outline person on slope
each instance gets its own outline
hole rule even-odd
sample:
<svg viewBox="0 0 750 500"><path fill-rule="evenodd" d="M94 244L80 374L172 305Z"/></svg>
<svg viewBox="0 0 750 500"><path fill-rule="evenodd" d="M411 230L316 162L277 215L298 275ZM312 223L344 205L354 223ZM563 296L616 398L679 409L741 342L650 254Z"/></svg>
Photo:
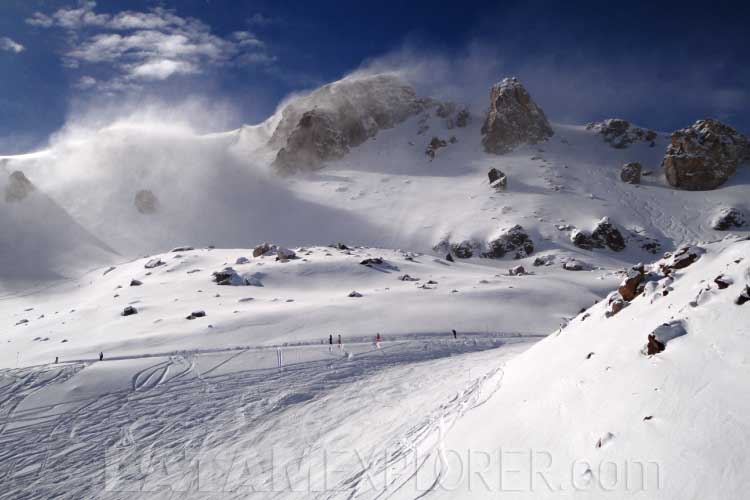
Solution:
<svg viewBox="0 0 750 500"><path fill-rule="evenodd" d="M342 342L342 338L340 333L338 336L338 348L340 351L343 347Z"/></svg>
<svg viewBox="0 0 750 500"><path fill-rule="evenodd" d="M457 339L457 333L455 329L453 329L452 332L454 339L454 340Z"/></svg>
<svg viewBox="0 0 750 500"><path fill-rule="evenodd" d="M103 352L100 352L99 355L99 361L103 361L104 357Z"/></svg>
<svg viewBox="0 0 750 500"><path fill-rule="evenodd" d="M377 333L376 336L375 340L375 344L376 348L380 349L381 337L380 333Z"/></svg>
<svg viewBox="0 0 750 500"><path fill-rule="evenodd" d="M331 334L329 334L329 352L333 351L332 350L333 344L333 335Z"/></svg>

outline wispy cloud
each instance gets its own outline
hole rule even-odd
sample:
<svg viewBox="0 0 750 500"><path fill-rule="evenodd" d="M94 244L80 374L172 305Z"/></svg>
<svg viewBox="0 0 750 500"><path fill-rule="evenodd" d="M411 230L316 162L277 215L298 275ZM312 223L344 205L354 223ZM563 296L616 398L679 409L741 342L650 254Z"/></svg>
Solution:
<svg viewBox="0 0 750 500"><path fill-rule="evenodd" d="M81 78L78 87L114 91L137 87L149 81L162 81L174 76L200 74L210 67L237 65L271 64L276 58L269 53L265 43L249 31L238 31L224 37L213 34L209 26L199 19L180 16L174 11L158 7L145 12L127 10L112 14L97 13L95 0L83 0L74 7L64 7L52 13L36 12L25 21L30 25L41 28L58 28L69 33L69 47L63 52L63 62L66 67L84 69L88 66L106 66L114 69L114 76L106 79Z"/></svg>
<svg viewBox="0 0 750 500"><path fill-rule="evenodd" d="M25 50L25 47L21 44L7 37L0 37L0 50L10 52L16 53L16 54L21 52Z"/></svg>
<svg viewBox="0 0 750 500"><path fill-rule="evenodd" d="M247 24L250 26L256 26L263 27L271 24L274 22L273 18L267 16L263 14L258 12L253 15L247 19Z"/></svg>

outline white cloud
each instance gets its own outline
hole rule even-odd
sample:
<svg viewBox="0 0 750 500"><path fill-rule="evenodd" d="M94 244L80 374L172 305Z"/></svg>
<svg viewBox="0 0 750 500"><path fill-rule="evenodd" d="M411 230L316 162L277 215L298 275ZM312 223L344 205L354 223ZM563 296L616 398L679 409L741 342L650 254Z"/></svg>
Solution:
<svg viewBox="0 0 750 500"><path fill-rule="evenodd" d="M132 66L129 73L136 78L147 80L164 80L176 74L192 74L198 72L198 68L191 64L184 61L178 61L168 59L154 60Z"/></svg>
<svg viewBox="0 0 750 500"><path fill-rule="evenodd" d="M0 37L0 50L16 53L16 54L21 52L25 50L25 47L21 44L7 37Z"/></svg>
<svg viewBox="0 0 750 500"><path fill-rule="evenodd" d="M114 68L115 76L109 80L96 80L93 86L110 91L129 88L141 82L165 80L173 76L201 73L205 68L214 66L257 64L269 64L276 58L266 52L266 44L248 31L237 31L225 38L211 33L210 27L198 19L181 17L171 10L156 8L146 12L124 11L112 14L100 14L95 11L96 2L92 0L83 0L75 7L61 8L51 14L37 12L25 21L29 24L41 28L61 28L69 33L70 46L63 54L63 64L67 67L85 69L85 65L104 65Z"/></svg>
<svg viewBox="0 0 750 500"><path fill-rule="evenodd" d="M273 23L273 19L264 15L261 13L255 13L254 15L247 19L247 24L251 26L266 26Z"/></svg>

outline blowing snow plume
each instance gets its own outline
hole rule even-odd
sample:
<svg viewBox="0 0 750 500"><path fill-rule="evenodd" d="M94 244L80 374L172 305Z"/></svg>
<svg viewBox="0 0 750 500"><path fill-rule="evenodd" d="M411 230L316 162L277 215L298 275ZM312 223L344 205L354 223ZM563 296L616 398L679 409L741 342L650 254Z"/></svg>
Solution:
<svg viewBox="0 0 750 500"><path fill-rule="evenodd" d="M208 134L191 123L189 116L216 116L215 111L192 104L182 107L184 114L163 112L163 108L151 106L137 112L105 113L93 119L85 116L71 120L65 128L53 136L48 149L38 153L5 158L5 170L21 170L34 186L58 206L60 211L95 237L122 255L132 256L159 251L181 244L247 247L268 239L286 244L325 243L354 236L365 240L368 226L345 214L335 214L329 209L300 199L267 169L265 145L268 137L264 125ZM52 233L46 245L53 252L61 235ZM319 221L335 218L342 224L325 227Z"/></svg>

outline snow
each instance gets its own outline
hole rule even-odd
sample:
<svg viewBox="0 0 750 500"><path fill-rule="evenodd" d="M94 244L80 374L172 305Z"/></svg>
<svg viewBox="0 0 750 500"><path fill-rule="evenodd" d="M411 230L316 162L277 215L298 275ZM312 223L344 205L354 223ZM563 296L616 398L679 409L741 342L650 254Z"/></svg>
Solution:
<svg viewBox="0 0 750 500"><path fill-rule="evenodd" d="M388 498L498 498L497 476L487 472L490 488L461 476L456 457L496 460L498 451L511 451L503 498L601 498L611 484L614 498L741 498L747 488L748 402L748 305L738 304L750 281L750 242L737 240L748 228L717 233L709 220L720 206L748 212L748 168L711 193L674 190L667 185L659 166L666 144L665 135L616 150L583 126L555 124L552 139L499 156L482 153L479 110L465 128L449 128L431 110L376 135L319 171L280 179L268 169L277 149L266 145L282 118L282 110L260 124L207 135L185 125L127 119L104 127L65 129L54 137L47 151L0 158L0 192L12 171L21 170L36 188L24 200L0 201L0 451L1 498L207 498L184 471L197 462L206 466L205 487L226 489L221 498L245 497L251 485L274 498L375 498L387 487ZM636 263L658 259L641 245L658 242L660 254L689 243L691 251L662 260L664 265L697 261L654 283L619 312L607 315L607 298ZM432 249L441 241L487 243L503 229L521 225L534 242L535 253L521 259L453 258ZM569 238L605 217L621 231L628 246L622 251L577 249ZM237 458L251 470L274 470L266 452L273 449L297 486L305 484L307 467L316 492L269 491L269 476L248 476L224 463ZM647 464L649 491L622 483L622 468ZM619 181L621 164L636 160L649 172L637 186ZM156 213L138 213L133 198L140 190L151 190L159 204ZM493 167L507 175L507 189L497 192L486 175ZM666 345L664 351L649 357L642 353L651 332ZM283 252L253 257L253 248L265 240ZM434 136L447 142L430 159L424 151ZM228 285L218 285L213 274L230 267ZM530 472L541 469L552 487ZM326 344L342 334L343 346ZM138 314L121 315L128 306Z"/></svg>

